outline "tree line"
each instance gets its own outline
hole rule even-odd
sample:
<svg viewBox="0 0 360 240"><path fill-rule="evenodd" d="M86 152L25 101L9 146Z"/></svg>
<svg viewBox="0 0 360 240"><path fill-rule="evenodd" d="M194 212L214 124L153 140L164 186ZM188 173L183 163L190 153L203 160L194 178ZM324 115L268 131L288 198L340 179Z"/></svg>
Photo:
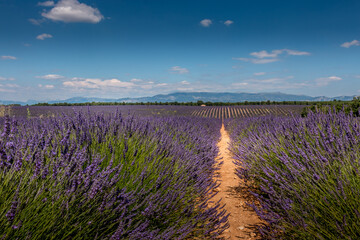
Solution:
<svg viewBox="0 0 360 240"><path fill-rule="evenodd" d="M158 101L152 102L96 102L74 103L69 103L65 102L59 103L37 103L30 106L92 106L115 105L168 105L189 106L199 106L203 105L210 106L226 106L249 105L310 105L314 102L304 101L269 101L271 100L265 101L255 101L233 102L213 102L207 101L205 102L200 100L196 102L156 102Z"/></svg>
<svg viewBox="0 0 360 240"><path fill-rule="evenodd" d="M351 114L357 117L359 117L360 115L359 110L360 112L360 97L354 97L352 101L336 101L336 100L328 102L315 102L309 106L304 107L301 114L303 116L307 116L310 111L315 112L323 111L322 112L334 111L336 112L343 111L348 114Z"/></svg>

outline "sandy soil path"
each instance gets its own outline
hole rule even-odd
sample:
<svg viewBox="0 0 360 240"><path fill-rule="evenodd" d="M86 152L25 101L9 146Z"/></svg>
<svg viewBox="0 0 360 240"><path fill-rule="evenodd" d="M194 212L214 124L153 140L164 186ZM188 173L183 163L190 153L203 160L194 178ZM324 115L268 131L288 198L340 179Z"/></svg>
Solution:
<svg viewBox="0 0 360 240"><path fill-rule="evenodd" d="M244 185L235 174L235 170L236 166L233 162L230 151L228 150L230 139L228 132L225 129L224 125L222 125L221 132L221 139L218 145L220 153L218 161L224 161L217 175L216 180L220 181L220 187L215 190L219 193L215 196L214 200L222 199L222 203L225 204L225 208L230 214L229 219L230 228L226 230L223 237L226 239L246 239L250 240L258 239L254 226L254 224L261 223L255 212L244 203L248 200L249 195L246 192Z"/></svg>

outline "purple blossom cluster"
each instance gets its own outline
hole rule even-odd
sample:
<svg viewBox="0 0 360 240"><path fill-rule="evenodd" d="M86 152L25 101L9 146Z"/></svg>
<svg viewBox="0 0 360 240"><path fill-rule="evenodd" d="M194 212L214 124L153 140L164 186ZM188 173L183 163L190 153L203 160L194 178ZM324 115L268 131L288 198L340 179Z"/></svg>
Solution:
<svg viewBox="0 0 360 240"><path fill-rule="evenodd" d="M325 113L310 113L306 118L294 117L262 117L228 122L227 126L232 136L232 144L231 149L235 156L235 161L237 165L237 175L244 180L257 200L249 203L265 223L258 227L263 237L267 239L360 239L360 124L359 119L354 117L350 114L329 112Z"/></svg>
<svg viewBox="0 0 360 240"><path fill-rule="evenodd" d="M109 105L107 106L90 106L92 107L84 106L15 106L9 107L10 113L11 116L22 117L55 117L59 112L71 115L75 112L85 111L85 112L89 111L93 113L101 112L105 114L110 114L118 110L124 115L147 116L197 116L213 118L221 118L225 119L227 118L248 117L263 116L271 114L273 115L282 116L294 114L300 114L304 107L301 105L243 105L221 106L193 106L171 105Z"/></svg>
<svg viewBox="0 0 360 240"><path fill-rule="evenodd" d="M130 115L124 116L119 112L106 114L80 111L70 115L42 118L0 118L0 239L160 239L217 238L227 227L227 216L222 206L211 202L217 183L213 181L213 175L218 166L215 160L217 153L216 141L219 137L220 121L193 117L137 117Z"/></svg>
<svg viewBox="0 0 360 240"><path fill-rule="evenodd" d="M58 115L58 113L64 113L71 116L75 112L90 112L95 114L100 112L106 114L111 114L116 111L120 111L124 117L125 115L146 116L190 116L195 109L200 109L200 107L194 106L161 105L110 105L98 106L93 106L28 106L13 106L9 107L10 111L9 115L19 117L54 117Z"/></svg>

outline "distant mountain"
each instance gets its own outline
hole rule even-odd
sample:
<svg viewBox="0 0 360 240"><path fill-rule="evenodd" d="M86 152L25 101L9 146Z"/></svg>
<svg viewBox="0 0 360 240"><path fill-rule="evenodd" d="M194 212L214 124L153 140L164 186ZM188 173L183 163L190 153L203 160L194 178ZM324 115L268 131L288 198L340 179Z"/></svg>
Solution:
<svg viewBox="0 0 360 240"><path fill-rule="evenodd" d="M180 92L164 95L156 95L152 97L144 98L139 98L144 102L175 102L173 101L182 102L195 102L200 100L206 102L233 102L256 101L268 101L266 100L275 101L316 101L316 98L308 96L302 95L292 95L281 93L223 93L201 92Z"/></svg>
<svg viewBox="0 0 360 240"><path fill-rule="evenodd" d="M56 103L61 103L65 102L70 103L103 102L155 102L196 102L200 100L206 102L242 102L247 101L251 102L260 101L268 101L266 100L275 101L323 101L340 100L347 101L352 100L354 96L324 97L326 96L313 97L305 95L298 95L286 94L278 92L272 93L225 93L203 92L176 92L178 93L165 94L161 94L150 97L130 98L121 98L117 99L103 98L96 98L76 97L63 100L41 101L29 100L25 102L15 101L4 101L0 100L0 104L8 105L11 104L32 105L41 102L46 102L51 104Z"/></svg>

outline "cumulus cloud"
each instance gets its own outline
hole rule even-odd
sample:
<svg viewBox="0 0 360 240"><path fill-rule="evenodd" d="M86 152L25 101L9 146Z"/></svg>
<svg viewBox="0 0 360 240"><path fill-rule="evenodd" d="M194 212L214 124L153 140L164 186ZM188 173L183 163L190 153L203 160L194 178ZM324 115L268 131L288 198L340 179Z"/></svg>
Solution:
<svg viewBox="0 0 360 240"><path fill-rule="evenodd" d="M268 52L264 50L258 52L254 52L250 53L250 55L258 58L276 58L281 54L285 53L289 55L301 56L302 55L310 55L310 53L308 52L299 51L295 50L285 49L281 49L277 50L274 50L270 52Z"/></svg>
<svg viewBox="0 0 360 240"><path fill-rule="evenodd" d="M266 52L268 51L263 50L262 51L256 52L249 53L251 54L249 55L259 58L274 58L278 57L278 55L282 53L282 50L274 50L270 53Z"/></svg>
<svg viewBox="0 0 360 240"><path fill-rule="evenodd" d="M234 22L231 20L227 20L223 23L227 26L229 26L233 24Z"/></svg>
<svg viewBox="0 0 360 240"><path fill-rule="evenodd" d="M317 86L326 86L330 83L332 82L341 81L342 79L341 77L333 76L329 76L331 77L327 77L317 78L315 81Z"/></svg>
<svg viewBox="0 0 360 240"><path fill-rule="evenodd" d="M17 58L13 56L1 56L1 59L6 60L16 60Z"/></svg>
<svg viewBox="0 0 360 240"><path fill-rule="evenodd" d="M117 79L112 79L106 80L96 79L86 78L88 79L77 78L73 78L72 81L64 81L63 84L66 87L80 88L89 89L96 89L117 88L131 88L135 86L136 85L132 82L124 82Z"/></svg>
<svg viewBox="0 0 360 240"><path fill-rule="evenodd" d="M75 77L73 78L65 78L62 82L62 88L68 92L78 92L86 93L89 95L95 94L98 96L102 96L102 94L127 94L131 93L131 96L134 96L138 94L142 95L157 94L167 92L173 92L174 90L185 89L189 89L195 87L194 84L187 81L180 81L172 83L157 82L150 80L146 80L134 78L130 80L123 81L115 78L113 79L89 78L81 78ZM41 88L44 88L44 85L41 85Z"/></svg>
<svg viewBox="0 0 360 240"><path fill-rule="evenodd" d="M60 21L68 23L75 22L93 23L97 23L101 21L104 17L97 8L94 8L83 3L81 3L77 0L60 0L51 10L43 12L42 15L44 17L50 19L54 21Z"/></svg>
<svg viewBox="0 0 360 240"><path fill-rule="evenodd" d="M356 40L354 40L350 42L346 42L342 44L341 43L341 47L350 48L348 47L355 46L360 46L360 41Z"/></svg>
<svg viewBox="0 0 360 240"><path fill-rule="evenodd" d="M43 2L38 2L38 5L41 6L47 7L51 7L55 5L54 1L47 1Z"/></svg>
<svg viewBox="0 0 360 240"><path fill-rule="evenodd" d="M39 40L44 40L48 38L52 38L54 37L50 34L44 33L39 35L35 38Z"/></svg>
<svg viewBox="0 0 360 240"><path fill-rule="evenodd" d="M44 89L53 89L56 87L53 85L45 85L39 84L38 87Z"/></svg>
<svg viewBox="0 0 360 240"><path fill-rule="evenodd" d="M284 55L282 54L288 55L299 56L310 55L310 53L309 52L293 50L289 49L276 49L278 50L273 50L270 52L264 50L257 52L253 52L249 54L255 58L233 58L233 59L242 61L246 62L250 62L256 64L263 64L280 61L280 55Z"/></svg>
<svg viewBox="0 0 360 240"><path fill-rule="evenodd" d="M171 67L170 70L171 71L174 73L179 74L184 74L189 73L189 70L185 68L183 68L179 66L173 66L175 67Z"/></svg>
<svg viewBox="0 0 360 240"><path fill-rule="evenodd" d="M212 20L208 19L204 19L200 21L200 25L204 27L208 27L212 24Z"/></svg>
<svg viewBox="0 0 360 240"><path fill-rule="evenodd" d="M47 74L49 75L39 76L35 77L38 78L47 80L51 80L64 79L65 77L60 75L54 74Z"/></svg>

